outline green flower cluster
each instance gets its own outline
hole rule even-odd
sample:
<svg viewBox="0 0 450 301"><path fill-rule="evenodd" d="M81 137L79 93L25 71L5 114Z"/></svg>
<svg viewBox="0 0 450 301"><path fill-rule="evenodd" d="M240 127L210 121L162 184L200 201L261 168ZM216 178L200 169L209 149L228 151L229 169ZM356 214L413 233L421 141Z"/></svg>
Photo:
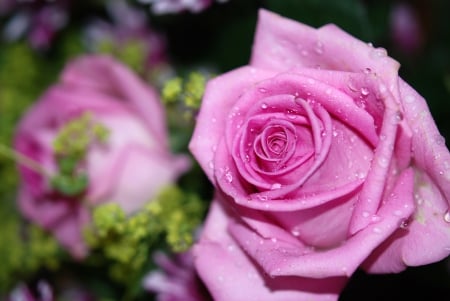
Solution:
<svg viewBox="0 0 450 301"><path fill-rule="evenodd" d="M85 191L88 184L88 178L86 172L80 170L80 164L85 158L88 150L91 145L96 142L100 143L104 143L108 140L109 133L108 129L100 123L94 122L91 112L85 112L85 113L65 124L59 131L57 136L53 142L54 153L58 168L57 174L51 178L51 186L57 191L67 196L76 196Z"/></svg>
<svg viewBox="0 0 450 301"><path fill-rule="evenodd" d="M194 241L194 232L201 222L206 209L204 204L197 196L185 193L179 187L171 186L162 190L158 196L146 204L141 210L130 216L126 216L120 206L114 203L110 203L99 206L94 209L92 226L86 229L85 234L86 241L93 250L93 257L105 258L109 261L108 265L110 276L117 281L124 283L137 278L144 272L143 268L149 263L151 251L157 248L165 248L159 244L164 236L166 244L172 252L182 252L187 250Z"/></svg>
<svg viewBox="0 0 450 301"><path fill-rule="evenodd" d="M177 103L181 103L185 106L190 109L198 109L200 106L204 91L207 78L206 76L198 72L191 72L185 80L180 77L176 77L167 81L164 86L162 91L162 95L163 101L167 104Z"/></svg>
<svg viewBox="0 0 450 301"><path fill-rule="evenodd" d="M132 69L142 75L146 71L145 69L146 59L145 55L147 46L143 43L145 42L137 39L131 39L119 45L115 42L111 40L106 40L102 42L99 46L98 52L104 54L108 54L113 56L130 67Z"/></svg>
<svg viewBox="0 0 450 301"><path fill-rule="evenodd" d="M19 281L23 281L41 269L54 270L59 267L61 251L58 243L51 235L34 225L24 225L22 221L13 214L10 214L15 210L4 205L0 207L0 219L2 222L2 229L0 233L0 256L2 263L0 270L0 293L8 290Z"/></svg>

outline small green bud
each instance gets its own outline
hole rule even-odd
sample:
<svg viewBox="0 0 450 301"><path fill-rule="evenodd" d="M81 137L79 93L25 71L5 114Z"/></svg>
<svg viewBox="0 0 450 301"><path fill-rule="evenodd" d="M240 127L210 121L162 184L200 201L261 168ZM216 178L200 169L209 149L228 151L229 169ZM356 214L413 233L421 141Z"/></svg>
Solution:
<svg viewBox="0 0 450 301"><path fill-rule="evenodd" d="M185 102L186 106L194 109L198 109L199 107L204 93L206 80L204 76L197 72L192 72L189 76L187 81L185 84Z"/></svg>
<svg viewBox="0 0 450 301"><path fill-rule="evenodd" d="M183 82L181 78L177 77L167 81L164 85L162 92L162 98L165 103L173 103L179 98L183 91L182 84Z"/></svg>
<svg viewBox="0 0 450 301"><path fill-rule="evenodd" d="M60 172L65 175L68 175L73 174L76 168L78 163L77 160L71 157L62 157L57 160L58 167Z"/></svg>
<svg viewBox="0 0 450 301"><path fill-rule="evenodd" d="M73 197L78 195L85 191L88 185L88 178L86 174L80 174L75 176L67 175L57 175L51 179L51 186L54 190L59 192L63 195Z"/></svg>

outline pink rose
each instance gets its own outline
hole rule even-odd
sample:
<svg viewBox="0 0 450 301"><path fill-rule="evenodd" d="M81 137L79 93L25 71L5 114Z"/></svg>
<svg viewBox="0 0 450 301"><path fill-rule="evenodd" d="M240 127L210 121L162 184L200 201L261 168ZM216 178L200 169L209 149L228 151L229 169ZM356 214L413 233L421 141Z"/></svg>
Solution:
<svg viewBox="0 0 450 301"><path fill-rule="evenodd" d="M144 288L149 291L155 293L157 297L156 301L205 301L212 300L205 290L195 271L193 255L191 251L186 251L188 252L178 254L173 258L169 258L166 254L159 252L154 254L153 259L160 269L161 270L152 271L144 277L143 284Z"/></svg>
<svg viewBox="0 0 450 301"><path fill-rule="evenodd" d="M263 10L260 14L250 65L229 72L210 81L207 86L190 148L217 190L202 236L195 249L197 270L216 300L335 300L346 281L359 266L372 273L399 272L409 266L423 265L445 258L450 252L450 215L448 211L450 194L450 155L423 98L398 77L399 64L388 56L384 50L358 40L332 25L314 29Z"/></svg>
<svg viewBox="0 0 450 301"><path fill-rule="evenodd" d="M83 257L88 252L82 236L83 227L90 221L90 207L107 202L117 202L128 215L139 210L143 204L151 200L162 187L171 183L188 167L188 160L182 156L175 156L169 152L167 132L165 126L165 114L155 91L147 85L123 65L106 56L87 56L75 60L66 67L61 76L60 82L49 89L26 114L19 124L15 138L16 151L26 156L43 167L49 175L44 175L26 165L19 166L22 180L18 198L20 208L25 216L54 233L58 240L76 257ZM85 156L78 160L74 168L76 183L69 182L70 193L56 189L52 178L62 171L54 143L61 131L73 121L80 120L89 113L92 124L84 125L88 131L96 125L107 131L105 141L92 140L87 146ZM81 138L72 138L71 142L82 143ZM88 182L85 188L81 185L87 177ZM80 181L81 189L76 190Z"/></svg>

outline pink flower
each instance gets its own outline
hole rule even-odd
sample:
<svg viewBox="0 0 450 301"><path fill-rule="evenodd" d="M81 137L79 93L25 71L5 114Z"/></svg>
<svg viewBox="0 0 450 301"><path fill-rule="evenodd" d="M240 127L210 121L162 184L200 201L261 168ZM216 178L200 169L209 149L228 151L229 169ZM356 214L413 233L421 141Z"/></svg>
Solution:
<svg viewBox="0 0 450 301"><path fill-rule="evenodd" d="M85 157L80 159L75 167L75 176L87 176L88 184L86 188L71 194L63 193L55 188L49 177L25 165L19 166L22 179L18 200L20 208L25 216L54 233L58 240L76 257L83 257L88 252L82 237L82 229L90 220L90 208L106 202L117 202L128 215L138 210L155 196L162 187L171 183L188 167L188 160L182 156L175 156L169 152L167 132L165 126L165 114L155 91L136 76L123 65L106 56L86 56L75 60L66 67L61 76L60 82L49 89L26 114L19 124L15 138L15 147L17 151L39 164L53 177L62 172L54 144L56 137L60 137L62 129L89 113L93 123L102 126L108 133L106 140L102 142L95 140L88 144ZM73 138L75 142L81 143L81 138Z"/></svg>
<svg viewBox="0 0 450 301"><path fill-rule="evenodd" d="M404 3L399 3L394 5L390 14L390 20L391 34L393 42L397 48L406 54L413 54L421 48L423 44L423 30L421 27L420 21L415 10L410 4Z"/></svg>
<svg viewBox="0 0 450 301"><path fill-rule="evenodd" d="M30 1L4 0L0 5L0 15L11 16L7 21L1 30L3 31L3 35L6 40L17 40L25 35L32 47L38 49L46 49L50 47L58 32L64 28L68 22L69 16L68 12L71 5L71 0L46 1L42 0Z"/></svg>
<svg viewBox="0 0 450 301"><path fill-rule="evenodd" d="M39 281L36 286L36 294L32 293L32 290L24 284L21 284L15 287L9 295L6 301L53 301L54 299L53 293L52 289L47 282L43 281Z"/></svg>
<svg viewBox="0 0 450 301"><path fill-rule="evenodd" d="M211 300L201 283L194 268L192 251L189 251L178 255L172 259L163 253L156 253L154 256L154 261L161 269L150 273L144 278L143 283L144 288L152 292L156 293L158 301L204 301Z"/></svg>
<svg viewBox="0 0 450 301"><path fill-rule="evenodd" d="M179 12L188 11L194 13L199 13L209 7L213 2L212 0L138 0L139 2L144 3L148 3L152 5L152 12L159 15L166 14L181 13ZM215 0L218 2L225 2L228 0Z"/></svg>
<svg viewBox="0 0 450 301"><path fill-rule="evenodd" d="M107 22L101 19L96 19L90 23L86 30L86 39L89 48L98 51L104 43L110 43L119 50L131 42L139 42L142 47L142 52L143 60L146 64L145 68L152 69L159 65L166 63L165 41L163 36L152 30L149 24L147 16L144 11L136 9L129 5L124 1L113 1L106 4L110 18L113 22Z"/></svg>
<svg viewBox="0 0 450 301"><path fill-rule="evenodd" d="M450 194L450 155L423 98L398 76L399 63L388 57L385 50L357 40L332 24L316 29L261 10L250 65L229 72L210 81L207 86L190 149L217 190L201 239L195 248L196 268L215 300L284 300L335 300L346 280L360 266L370 273L399 272L410 266L427 264L445 258L450 252L450 215L448 211Z"/></svg>

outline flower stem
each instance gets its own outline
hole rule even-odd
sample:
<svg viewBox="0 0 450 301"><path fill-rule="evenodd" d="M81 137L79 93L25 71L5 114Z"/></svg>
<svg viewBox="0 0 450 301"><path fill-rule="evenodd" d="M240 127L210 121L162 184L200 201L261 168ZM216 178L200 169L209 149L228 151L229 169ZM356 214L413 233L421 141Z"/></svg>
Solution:
<svg viewBox="0 0 450 301"><path fill-rule="evenodd" d="M46 177L51 177L50 172L48 171L41 165L37 162L22 154L0 143L0 155L2 155L15 161Z"/></svg>

